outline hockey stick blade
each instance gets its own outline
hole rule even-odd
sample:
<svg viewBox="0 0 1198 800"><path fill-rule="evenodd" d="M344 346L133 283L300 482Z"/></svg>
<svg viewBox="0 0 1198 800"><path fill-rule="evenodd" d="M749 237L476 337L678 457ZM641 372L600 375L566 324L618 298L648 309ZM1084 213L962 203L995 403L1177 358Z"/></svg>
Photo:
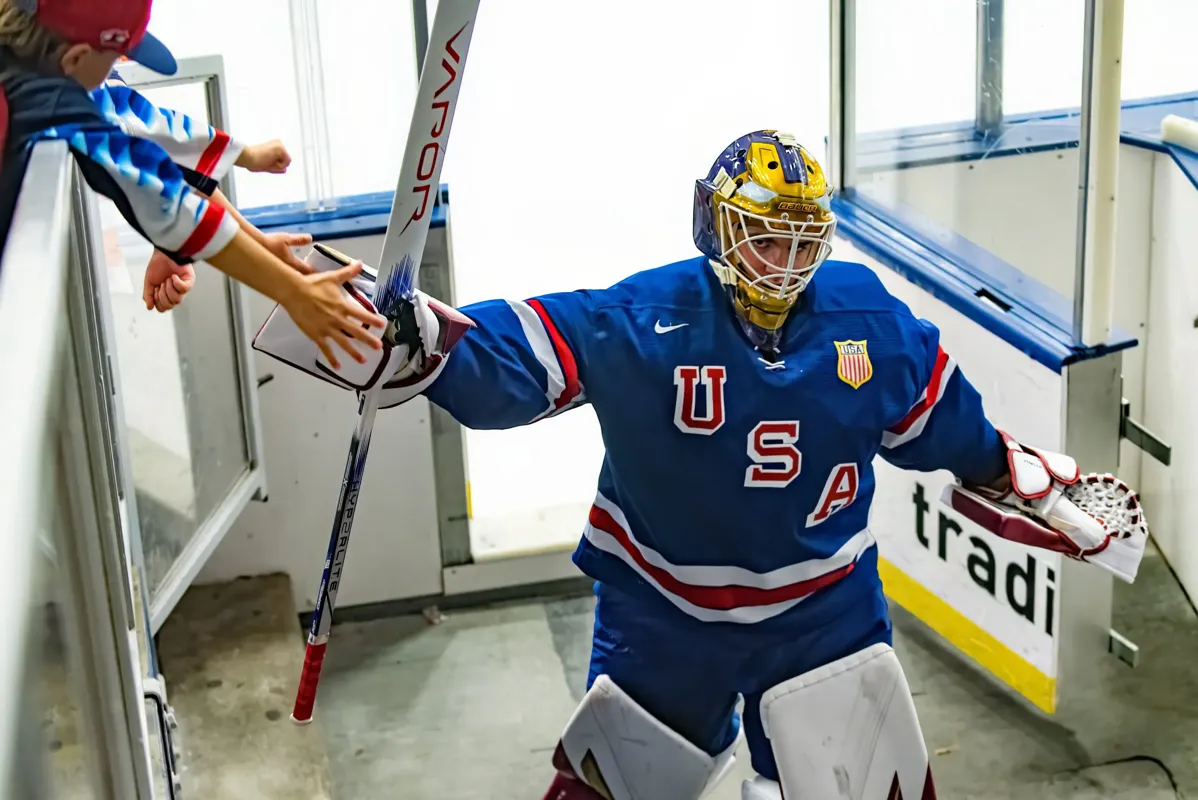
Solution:
<svg viewBox="0 0 1198 800"><path fill-rule="evenodd" d="M399 304L416 284L416 274L423 255L433 209L440 191L440 176L480 0L441 0L437 6L425 64L421 74L411 124L377 274L374 301L379 312L393 321ZM350 445L333 527L308 636L306 654L291 718L302 725L311 721L354 518L360 495L382 380L360 398L357 423Z"/></svg>

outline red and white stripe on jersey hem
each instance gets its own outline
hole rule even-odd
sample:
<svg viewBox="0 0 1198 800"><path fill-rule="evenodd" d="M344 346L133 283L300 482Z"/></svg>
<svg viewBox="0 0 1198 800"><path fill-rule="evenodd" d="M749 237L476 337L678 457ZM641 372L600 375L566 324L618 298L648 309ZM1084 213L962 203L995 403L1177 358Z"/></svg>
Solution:
<svg viewBox="0 0 1198 800"><path fill-rule="evenodd" d="M533 422L561 413L585 402L585 393L579 378L577 362L569 346L540 301L534 299L527 302L507 301L520 323L524 334L536 358L546 372L546 389L547 407L533 418Z"/></svg>
<svg viewBox="0 0 1198 800"><path fill-rule="evenodd" d="M950 379L956 368L956 363L942 348L938 347L937 357L927 386L921 394L919 399L900 423L883 433L882 446L889 449L895 448L916 438L922 433L934 409L943 396Z"/></svg>
<svg viewBox="0 0 1198 800"><path fill-rule="evenodd" d="M818 590L839 581L851 572L860 556L876 543L869 529L860 530L829 558L810 560L762 573L736 566L680 565L672 563L659 553L637 541L622 511L600 492L594 501L584 533L585 538L598 549L618 557L685 613L704 621L718 621L751 624L776 616L790 609Z"/></svg>

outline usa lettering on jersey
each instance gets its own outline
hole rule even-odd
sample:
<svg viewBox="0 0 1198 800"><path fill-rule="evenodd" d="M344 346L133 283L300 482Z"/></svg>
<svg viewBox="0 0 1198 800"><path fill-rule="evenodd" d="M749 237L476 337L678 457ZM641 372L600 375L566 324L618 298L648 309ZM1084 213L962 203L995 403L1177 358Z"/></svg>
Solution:
<svg viewBox="0 0 1198 800"><path fill-rule="evenodd" d="M844 577L874 544L867 517L875 454L902 468L929 471L947 469L970 480L1004 468L1001 444L983 413L978 392L956 373L938 346L938 332L887 293L870 269L832 261L823 268L803 326L792 329L785 362L760 366L725 315L709 313L727 298L702 256L633 275L608 289L552 293L521 303L488 300L463 309L477 323L427 397L468 427L494 429L527 425L582 403L594 403L606 446L593 508L573 560L586 575L633 594L652 590L696 620L758 624L783 617L810 595Z"/></svg>
<svg viewBox="0 0 1198 800"><path fill-rule="evenodd" d="M746 453L751 463L746 467L744 485L748 488L786 488L800 475L802 468L802 455L798 446L800 422L796 420L776 421L765 420L757 423L747 434ZM723 366L679 366L674 369L675 401L674 423L679 430L687 434L710 435L721 428L726 421L725 388L728 370ZM851 504L857 497L858 473L856 463L844 463L836 466L830 473L816 508L807 516L807 527L819 524L836 512ZM861 349L849 355L864 355L864 342L852 342Z"/></svg>
<svg viewBox="0 0 1198 800"><path fill-rule="evenodd" d="M676 387L676 399L674 421L679 430L685 433L701 435L710 435L723 426L725 420L723 387L727 377L727 369L722 366L677 366L674 371L674 383Z"/></svg>

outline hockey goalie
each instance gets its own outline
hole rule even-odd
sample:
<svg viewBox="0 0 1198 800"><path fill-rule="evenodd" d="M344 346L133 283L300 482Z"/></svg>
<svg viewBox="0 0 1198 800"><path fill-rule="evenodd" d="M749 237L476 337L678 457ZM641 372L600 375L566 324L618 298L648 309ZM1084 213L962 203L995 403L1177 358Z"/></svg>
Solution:
<svg viewBox="0 0 1198 800"><path fill-rule="evenodd" d="M373 363L332 370L280 320L269 322L255 345L337 385L360 391L382 382L382 409L422 394L469 428L499 429L527 425L588 403L598 416L606 449L596 495L573 560L596 584L595 624L587 693L561 734L546 800L696 800L721 781L743 736L756 777L742 786L744 800L935 798L927 751L906 680L891 646L891 628L868 524L876 455L901 468L954 474L943 501L998 536L1061 553L1133 581L1147 538L1137 495L1112 476L1082 475L1073 459L1017 441L988 422L980 395L952 359L933 324L917 318L862 264L828 260L836 224L825 174L813 156L789 135L764 129L733 141L695 186L692 231L700 256L638 273L606 289L483 302L455 310L416 291ZM372 288L367 270L347 291L369 305ZM323 270L346 260L324 247L312 259Z"/></svg>

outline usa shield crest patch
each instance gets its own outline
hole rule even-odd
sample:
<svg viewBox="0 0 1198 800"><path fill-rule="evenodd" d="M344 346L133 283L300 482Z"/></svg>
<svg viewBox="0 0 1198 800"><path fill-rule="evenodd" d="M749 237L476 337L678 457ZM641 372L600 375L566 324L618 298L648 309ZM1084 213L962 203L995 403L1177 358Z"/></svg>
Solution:
<svg viewBox="0 0 1198 800"><path fill-rule="evenodd" d="M872 365L867 352L867 340L848 340L846 341L834 341L838 356L837 371L838 377L854 389L858 388L872 377Z"/></svg>

